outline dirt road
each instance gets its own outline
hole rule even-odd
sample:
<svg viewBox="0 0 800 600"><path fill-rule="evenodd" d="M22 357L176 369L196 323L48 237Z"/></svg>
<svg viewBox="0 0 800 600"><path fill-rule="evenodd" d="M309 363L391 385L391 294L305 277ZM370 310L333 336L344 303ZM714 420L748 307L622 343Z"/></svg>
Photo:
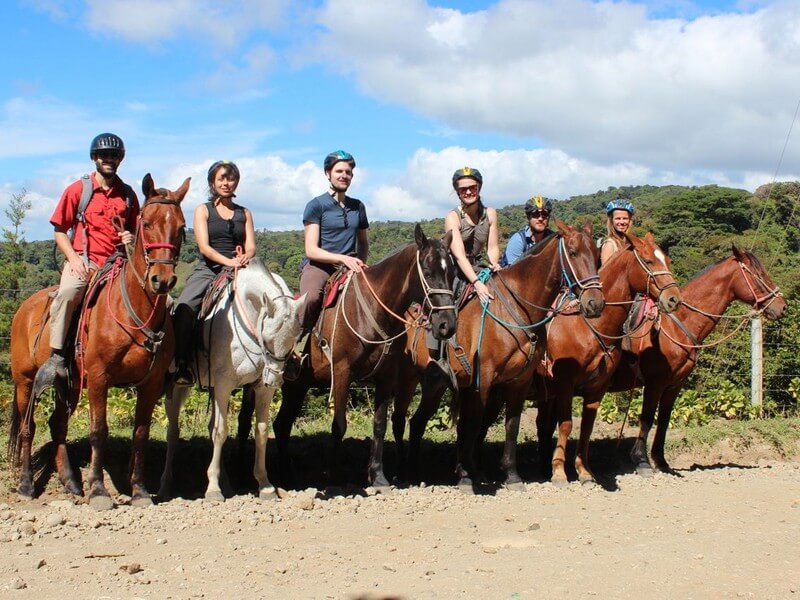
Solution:
<svg viewBox="0 0 800 600"><path fill-rule="evenodd" d="M492 491L485 495L465 496L446 484L396 490L386 495L324 495L313 489L291 492L281 501L264 503L247 494L237 494L223 503L178 499L141 510L123 504L103 514L61 493L52 482L38 499L22 503L6 489L0 511L0 589L4 598L308 598L588 598L800 598L800 464L725 453L673 457L678 476L660 474L648 480L623 471L607 474L602 487L584 488L575 483L560 489L546 483L530 483L524 492Z"/></svg>

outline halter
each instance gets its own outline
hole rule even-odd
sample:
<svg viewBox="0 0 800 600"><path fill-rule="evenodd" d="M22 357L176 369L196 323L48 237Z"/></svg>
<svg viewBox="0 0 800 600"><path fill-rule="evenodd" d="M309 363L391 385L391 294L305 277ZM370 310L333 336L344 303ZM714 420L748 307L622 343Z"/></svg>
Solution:
<svg viewBox="0 0 800 600"><path fill-rule="evenodd" d="M148 242L144 239L144 231L141 217L137 223L136 236L136 242L141 236L142 244L142 253L146 266L144 275L140 275L133 266L132 255L132 250L130 246L126 246L126 251L128 255L128 262L133 273L144 290L150 271L151 265L164 264L176 267L179 257L179 250L176 245L168 241ZM143 206L142 212L151 205L156 204L165 204L179 207L179 202L163 196L147 199ZM166 249L172 251L172 258L159 259L157 258L150 258L149 252L160 249ZM124 229L121 219L117 216L113 216L111 221L120 233Z"/></svg>
<svg viewBox="0 0 800 600"><path fill-rule="evenodd" d="M582 280L578 279L573 265L566 250L563 236L559 236L559 256L562 278L567 287L571 292L576 286L579 290L578 295L579 300L583 292L589 289L602 289L602 285L598 274L590 276ZM565 266L565 261L572 275L571 277Z"/></svg>
<svg viewBox="0 0 800 600"><path fill-rule="evenodd" d="M642 258L638 251L634 247L633 252L637 261L647 275L647 289L649 289L651 282L658 291L659 293L659 298L664 291L673 287L679 287L678 283L674 280L674 276L668 269L656 271L649 267ZM657 278L661 276L666 276L671 277L672 281L663 286L659 285Z"/></svg>

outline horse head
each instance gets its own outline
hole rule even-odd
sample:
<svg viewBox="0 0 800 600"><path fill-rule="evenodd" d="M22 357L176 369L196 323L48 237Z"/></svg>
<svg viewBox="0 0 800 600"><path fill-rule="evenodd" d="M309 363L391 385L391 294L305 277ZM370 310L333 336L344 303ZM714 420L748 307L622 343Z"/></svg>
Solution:
<svg viewBox="0 0 800 600"><path fill-rule="evenodd" d="M592 239L593 228L591 223L586 223L582 228L576 228L568 225L556 218L556 226L560 234L559 248L562 276L570 290L578 295L581 313L588 318L595 318L600 315L604 306L604 300L597 270L599 251Z"/></svg>
<svg viewBox="0 0 800 600"><path fill-rule="evenodd" d="M625 236L632 245L634 254L641 269L641 274L646 277L646 282L631 281L639 289L647 289L647 293L658 302L659 309L667 313L673 312L681 302L679 286L670 270L670 263L669 259L656 243L652 232L647 232L643 240L631 232L627 232Z"/></svg>
<svg viewBox="0 0 800 600"><path fill-rule="evenodd" d="M453 232L449 230L441 240L428 238L418 223L415 228L415 239L417 246L417 270L424 295L423 312L430 315L431 329L435 338L442 340L447 339L455 333L456 325L456 311L453 290L453 285L455 277L455 268L449 250Z"/></svg>
<svg viewBox="0 0 800 600"><path fill-rule="evenodd" d="M786 302L782 294L759 259L752 252L743 251L732 245L733 258L737 263L742 276L737 278L734 287L734 293L737 299L752 305L754 309L762 311L771 320L776 320L782 317L786 309Z"/></svg>
<svg viewBox="0 0 800 600"><path fill-rule="evenodd" d="M138 278L143 286L149 285L151 292L157 295L165 295L173 288L177 280L175 269L179 258L180 248L185 236L185 220L180 205L189 189L191 178L187 178L177 190L173 191L156 187L149 172L142 181L142 190L145 198L140 213L132 262Z"/></svg>
<svg viewBox="0 0 800 600"><path fill-rule="evenodd" d="M239 272L239 290L235 293L242 293L245 299L255 307L258 313L255 325L256 335L264 361L263 384L269 387L281 386L284 366L302 332L301 326L297 314L305 299L305 294L296 300L284 280L280 276L269 271L259 259L252 259L247 268ZM251 277L241 277L244 273Z"/></svg>

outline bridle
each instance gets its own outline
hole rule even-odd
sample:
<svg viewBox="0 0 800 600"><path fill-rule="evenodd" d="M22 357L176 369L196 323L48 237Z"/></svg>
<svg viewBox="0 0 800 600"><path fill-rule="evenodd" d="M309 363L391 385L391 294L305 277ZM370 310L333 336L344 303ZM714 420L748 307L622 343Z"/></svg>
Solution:
<svg viewBox="0 0 800 600"><path fill-rule="evenodd" d="M678 283L675 280L673 275L669 269L655 271L645 262L636 248L634 248L633 251L635 258L647 276L647 282L646 289L650 289L651 283L658 292L659 301L663 293L667 290L674 287L679 287ZM668 277L672 280L665 285L660 285L658 281L658 277Z"/></svg>
<svg viewBox="0 0 800 600"><path fill-rule="evenodd" d="M598 274L592 275L583 279L578 279L575 269L570 259L565 247L564 238L562 234L559 238L559 256L562 279L566 287L573 293L575 288L579 289L577 296L579 300L584 291L591 289L598 289L602 290L602 284Z"/></svg>
<svg viewBox="0 0 800 600"><path fill-rule="evenodd" d="M776 298L783 296L778 287L770 288L761 276L756 273L748 266L744 264L741 260L737 258L740 269L745 282L753 296L753 309L762 312L768 308ZM757 281L764 289L768 290L766 294L759 296L751 279Z"/></svg>
<svg viewBox="0 0 800 600"><path fill-rule="evenodd" d="M429 315L437 311L450 310L455 310L456 308L454 297L454 293L452 289L444 288L434 288L428 283L423 270L420 258L420 250L418 249L416 253L416 265L417 271L425 297L423 305L423 312L426 305L430 308ZM430 295L445 295L449 296L451 300L450 304L433 306ZM449 260L448 256L443 260Z"/></svg>

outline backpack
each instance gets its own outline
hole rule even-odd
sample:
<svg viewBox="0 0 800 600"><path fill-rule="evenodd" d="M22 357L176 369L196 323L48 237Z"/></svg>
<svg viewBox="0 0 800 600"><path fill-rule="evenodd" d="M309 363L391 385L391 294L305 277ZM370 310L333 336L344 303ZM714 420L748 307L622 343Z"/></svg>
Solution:
<svg viewBox="0 0 800 600"><path fill-rule="evenodd" d="M84 215L93 194L93 187L90 174L85 174L81 177L82 187L82 191L76 215L76 224L71 229L69 240L73 242L78 222L84 224ZM134 201L135 196L131 187L122 181L124 190L126 202L126 224ZM84 258L88 263L88 244L85 235L85 228L84 230L84 235L83 254Z"/></svg>
<svg viewBox="0 0 800 600"><path fill-rule="evenodd" d="M525 235L526 228L522 229L517 231L514 235L519 235L523 242L523 248L524 246L523 254L529 251L535 244L535 243L528 241ZM505 251L504 251L499 261L500 266L504 268L508 266L509 262Z"/></svg>

